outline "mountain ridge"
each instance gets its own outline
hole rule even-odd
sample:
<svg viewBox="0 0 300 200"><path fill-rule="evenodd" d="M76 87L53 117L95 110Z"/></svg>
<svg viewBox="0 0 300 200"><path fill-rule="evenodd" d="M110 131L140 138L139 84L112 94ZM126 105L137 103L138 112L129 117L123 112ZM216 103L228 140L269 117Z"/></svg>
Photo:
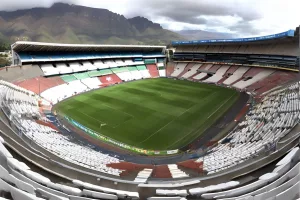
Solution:
<svg viewBox="0 0 300 200"><path fill-rule="evenodd" d="M29 40L41 42L79 43L127 44L169 44L171 40L181 40L185 38L180 35L162 28L160 24L155 23L143 17L136 17L129 19L122 15L110 11L106 9L85 7L86 6L71 5L63 3L55 3L49 8L35 8L12 11L0 11L0 33L5 38L11 42L19 40Z"/></svg>

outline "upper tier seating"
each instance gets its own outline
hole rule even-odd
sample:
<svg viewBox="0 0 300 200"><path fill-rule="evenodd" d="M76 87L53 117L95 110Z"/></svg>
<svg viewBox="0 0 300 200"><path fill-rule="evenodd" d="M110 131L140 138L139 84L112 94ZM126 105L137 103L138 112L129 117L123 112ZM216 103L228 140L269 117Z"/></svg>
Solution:
<svg viewBox="0 0 300 200"><path fill-rule="evenodd" d="M83 67L87 69L89 71L93 70L97 70L97 66L93 65L91 62L87 61L83 61L82 63Z"/></svg>
<svg viewBox="0 0 300 200"><path fill-rule="evenodd" d="M125 62L123 60L119 59L115 59L115 64L116 62L117 66L125 66Z"/></svg>
<svg viewBox="0 0 300 200"><path fill-rule="evenodd" d="M102 62L111 68L118 67L119 65L113 60L105 60Z"/></svg>
<svg viewBox="0 0 300 200"><path fill-rule="evenodd" d="M94 66L98 68L96 69L104 69L109 68L109 65L108 64L104 64L101 60L96 60L98 61L94 61Z"/></svg>
<svg viewBox="0 0 300 200"><path fill-rule="evenodd" d="M154 58L159 57L162 59L166 56L160 52L150 53L132 52L128 53L128 52L111 53L95 52L71 52L67 53L55 52L18 52L19 57L21 58L22 62L46 61L67 61L80 60L101 59L118 59L122 58L126 59L135 58Z"/></svg>
<svg viewBox="0 0 300 200"><path fill-rule="evenodd" d="M182 52L215 53L227 53L248 54L262 54L277 55L298 56L298 52L299 46L298 46L296 41L294 40L287 41L285 40L284 42L270 43L259 44L255 43L249 45L248 43L247 43L243 45L238 44L238 45L233 44L229 45L219 45L213 44L209 45L205 45L189 46L185 45L179 46L176 48L176 52Z"/></svg>
<svg viewBox="0 0 300 200"><path fill-rule="evenodd" d="M45 64L41 65L41 68L45 76L47 76L59 74L59 70L51 64Z"/></svg>
<svg viewBox="0 0 300 200"><path fill-rule="evenodd" d="M75 72L73 68L69 67L64 63L60 63L56 64L56 67L59 72L59 74L63 74L72 73L74 71Z"/></svg>
<svg viewBox="0 0 300 200"><path fill-rule="evenodd" d="M74 71L72 72L78 72L87 71L87 66L84 66L77 62L71 62L73 63L69 63L69 67Z"/></svg>
<svg viewBox="0 0 300 200"><path fill-rule="evenodd" d="M133 63L132 59L124 59L124 64L125 66L134 65L134 61Z"/></svg>

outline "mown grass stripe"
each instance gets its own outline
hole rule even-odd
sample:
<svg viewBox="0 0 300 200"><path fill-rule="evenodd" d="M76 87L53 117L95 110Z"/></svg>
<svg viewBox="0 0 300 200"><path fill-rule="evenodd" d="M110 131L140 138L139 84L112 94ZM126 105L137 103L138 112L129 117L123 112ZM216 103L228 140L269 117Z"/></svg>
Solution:
<svg viewBox="0 0 300 200"><path fill-rule="evenodd" d="M142 148L158 150L173 149L179 148L187 144L199 136L232 106L238 97L238 92L227 88L221 88L213 85L203 84L193 82L169 79L148 79L118 85L97 90L79 95L62 102L57 105L57 109L71 118L88 127L109 137L124 143ZM100 128L100 123L106 123L107 125Z"/></svg>

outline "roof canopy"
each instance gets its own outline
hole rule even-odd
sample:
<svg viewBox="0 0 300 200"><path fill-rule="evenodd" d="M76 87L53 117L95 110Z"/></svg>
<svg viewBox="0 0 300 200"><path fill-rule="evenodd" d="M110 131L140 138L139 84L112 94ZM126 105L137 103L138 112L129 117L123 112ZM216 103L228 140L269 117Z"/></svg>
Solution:
<svg viewBox="0 0 300 200"><path fill-rule="evenodd" d="M118 51L126 52L139 51L141 52L146 51L154 51L159 52L163 51L166 47L167 46L161 46L139 45L104 45L82 44L69 44L47 43L33 42L23 41L19 41L13 44L12 45L12 50L16 52L33 52L37 51L50 52L56 51L54 52L75 52L80 51L85 52L96 51L94 52Z"/></svg>
<svg viewBox="0 0 300 200"><path fill-rule="evenodd" d="M298 37L297 32L296 35L294 30L291 30L281 33L264 36L254 37L250 38L246 38L226 39L219 39L203 40L183 41L172 41L172 46L191 45L213 45L228 44L247 43L261 43L272 40L283 40L295 37Z"/></svg>

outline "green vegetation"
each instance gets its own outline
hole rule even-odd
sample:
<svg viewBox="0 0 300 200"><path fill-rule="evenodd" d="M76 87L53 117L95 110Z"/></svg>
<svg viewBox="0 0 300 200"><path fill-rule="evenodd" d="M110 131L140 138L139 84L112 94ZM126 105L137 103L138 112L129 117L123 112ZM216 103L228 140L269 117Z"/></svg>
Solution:
<svg viewBox="0 0 300 200"><path fill-rule="evenodd" d="M10 66L9 65L11 64L10 61L5 58L1 57L0 58L0 67Z"/></svg>
<svg viewBox="0 0 300 200"><path fill-rule="evenodd" d="M82 94L69 99L58 104L56 108L59 114L64 114L85 126L115 140L137 147L152 150L157 150L176 149L184 146L197 138L208 128L234 104L238 98L239 93L234 90L218 87L217 86L186 81L169 79L147 79L118 85L97 90Z"/></svg>
<svg viewBox="0 0 300 200"><path fill-rule="evenodd" d="M0 41L0 52L1 52L5 51L10 50L10 44L8 43L1 43Z"/></svg>

